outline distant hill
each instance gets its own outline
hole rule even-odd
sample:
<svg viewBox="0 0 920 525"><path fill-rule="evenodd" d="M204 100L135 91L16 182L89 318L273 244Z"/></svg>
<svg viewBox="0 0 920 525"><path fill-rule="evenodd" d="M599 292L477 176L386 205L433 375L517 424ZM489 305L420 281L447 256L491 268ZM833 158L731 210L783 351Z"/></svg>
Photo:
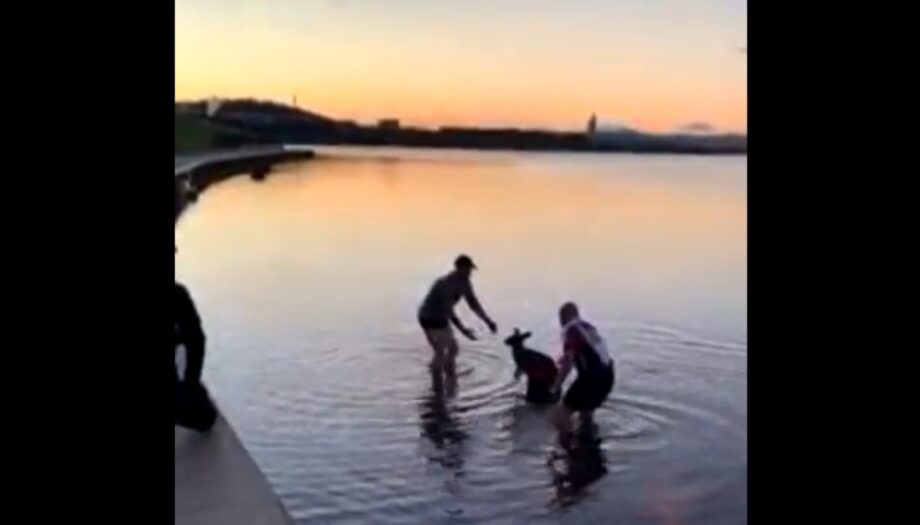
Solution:
<svg viewBox="0 0 920 525"><path fill-rule="evenodd" d="M176 115L192 115L212 123L219 124L240 130L245 130L253 136L274 142L311 142L322 141L333 134L339 123L331 118L295 107L270 101L263 101L252 99L228 99L215 101L176 102Z"/></svg>
<svg viewBox="0 0 920 525"><path fill-rule="evenodd" d="M271 101L264 101L253 99L223 99L212 101L194 101L176 102L175 106L177 114L195 115L217 121L237 121L247 124L269 124L300 123L307 122L317 124L334 124L335 120L300 108Z"/></svg>
<svg viewBox="0 0 920 525"><path fill-rule="evenodd" d="M331 124L336 122L332 119L300 108L269 101L260 101L252 99L222 100L216 113L211 117L221 120L238 120L255 119L280 123L295 121L305 121L323 124Z"/></svg>

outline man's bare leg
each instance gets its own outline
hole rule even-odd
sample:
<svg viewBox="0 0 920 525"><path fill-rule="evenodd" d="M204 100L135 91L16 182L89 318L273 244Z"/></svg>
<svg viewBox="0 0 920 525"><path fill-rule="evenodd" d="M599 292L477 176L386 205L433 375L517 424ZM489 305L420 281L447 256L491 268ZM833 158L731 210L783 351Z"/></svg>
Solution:
<svg viewBox="0 0 920 525"><path fill-rule="evenodd" d="M430 369L434 373L440 374L444 365L445 345L443 336L434 330L424 330L426 337L433 351L433 355L429 365Z"/></svg>
<svg viewBox="0 0 920 525"><path fill-rule="evenodd" d="M457 341L452 332L448 332L448 333L445 343L444 368L444 373L450 377L456 377L456 368L455 364L457 355L459 351L459 346Z"/></svg>
<svg viewBox="0 0 920 525"><path fill-rule="evenodd" d="M455 397L457 388L457 380L456 375L445 372L444 375L444 386L443 391L446 399L452 399Z"/></svg>

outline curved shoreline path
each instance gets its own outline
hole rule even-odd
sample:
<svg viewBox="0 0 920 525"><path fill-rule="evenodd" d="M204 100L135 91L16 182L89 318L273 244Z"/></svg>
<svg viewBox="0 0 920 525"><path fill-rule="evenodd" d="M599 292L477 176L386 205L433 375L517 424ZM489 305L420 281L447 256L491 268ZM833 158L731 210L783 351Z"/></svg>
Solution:
<svg viewBox="0 0 920 525"><path fill-rule="evenodd" d="M177 198L175 214L176 222L189 201L189 189L195 196L212 184L233 176L250 173L254 176L262 176L268 172L274 164L296 160L305 160L315 157L314 151L307 146L279 144L273 145L252 146L235 149L208 151L174 156L174 180ZM181 195L182 201L177 200Z"/></svg>
<svg viewBox="0 0 920 525"><path fill-rule="evenodd" d="M180 525L214 524L237 525L290 525L294 522L269 483L228 422L221 416L208 434L200 434L175 426L174 470L175 474L175 524ZM266 173L274 163L314 157L312 150L303 147L278 145L245 148L175 156L175 181L177 185L177 197L182 195L182 203L177 198L175 219L179 218L187 203L187 183L198 193L211 184L232 176L245 173Z"/></svg>
<svg viewBox="0 0 920 525"><path fill-rule="evenodd" d="M282 160L278 157L301 157L305 155L309 158L313 156L312 150L308 147L296 145L266 145L264 146L255 146L229 150L220 150L180 155L175 155L175 176L179 176L199 168L205 168L210 165L232 161L246 161L262 159Z"/></svg>

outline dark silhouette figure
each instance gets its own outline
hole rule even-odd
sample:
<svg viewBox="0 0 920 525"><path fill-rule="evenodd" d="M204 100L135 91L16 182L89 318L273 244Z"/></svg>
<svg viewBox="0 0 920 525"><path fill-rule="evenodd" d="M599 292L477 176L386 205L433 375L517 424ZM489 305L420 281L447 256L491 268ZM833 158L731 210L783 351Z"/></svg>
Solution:
<svg viewBox="0 0 920 525"><path fill-rule="evenodd" d="M514 333L503 341L512 348L512 355L516 366L515 375L516 380L522 374L527 376L526 400L531 403L542 404L549 404L557 402L559 398L559 393L552 390L558 371L555 363L551 358L537 351L524 347L524 341L531 336L530 332L521 333L519 329L515 328Z"/></svg>
<svg viewBox="0 0 920 525"><path fill-rule="evenodd" d="M175 206L174 211L174 224L177 222L186 204L185 185L184 179L176 179L174 182L174 202Z"/></svg>
<svg viewBox="0 0 920 525"><path fill-rule="evenodd" d="M455 361L459 346L451 328L451 324L466 337L471 340L476 340L475 334L461 322L454 312L454 307L461 298L465 299L470 308L489 328L492 333L496 333L497 327L481 305L474 292L471 281L472 274L476 267L471 258L465 255L461 255L456 258L453 271L437 279L422 302L418 312L418 320L433 351L433 355L430 365L432 369L439 373L443 370L448 375L455 375Z"/></svg>
<svg viewBox="0 0 920 525"><path fill-rule="evenodd" d="M187 384L199 384L203 368L205 344L206 339L198 313L190 294L182 284L176 282L174 295L175 321L175 349L178 353L179 347L184 347L186 354L185 360L186 364L184 373L181 381ZM178 370L174 368L175 380L178 384L180 380Z"/></svg>
<svg viewBox="0 0 920 525"><path fill-rule="evenodd" d="M250 174L250 178L255 181L264 181L267 177L270 170L271 165L267 165L263 166L260 166L254 169Z"/></svg>
<svg viewBox="0 0 920 525"><path fill-rule="evenodd" d="M201 431L209 430L217 418L217 411L201 381L204 359L205 343L206 339L198 312L190 295L184 286L176 281L175 286L174 313L175 317L174 346L174 383L176 399L175 424ZM181 346L185 351L185 369L181 379L175 363L175 357Z"/></svg>

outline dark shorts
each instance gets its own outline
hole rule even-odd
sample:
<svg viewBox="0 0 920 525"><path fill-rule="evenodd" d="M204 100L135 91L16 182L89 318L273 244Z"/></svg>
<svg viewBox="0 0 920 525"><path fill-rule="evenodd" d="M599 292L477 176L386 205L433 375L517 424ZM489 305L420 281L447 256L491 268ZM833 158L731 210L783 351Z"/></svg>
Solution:
<svg viewBox="0 0 920 525"><path fill-rule="evenodd" d="M612 364L608 369L591 376L579 376L566 393L563 400L564 405L570 410L579 412L592 411L600 407L609 395L614 385L614 369Z"/></svg>
<svg viewBox="0 0 920 525"><path fill-rule="evenodd" d="M422 328L426 330L441 329L449 329L449 321L446 319L430 319L419 317L418 321Z"/></svg>

